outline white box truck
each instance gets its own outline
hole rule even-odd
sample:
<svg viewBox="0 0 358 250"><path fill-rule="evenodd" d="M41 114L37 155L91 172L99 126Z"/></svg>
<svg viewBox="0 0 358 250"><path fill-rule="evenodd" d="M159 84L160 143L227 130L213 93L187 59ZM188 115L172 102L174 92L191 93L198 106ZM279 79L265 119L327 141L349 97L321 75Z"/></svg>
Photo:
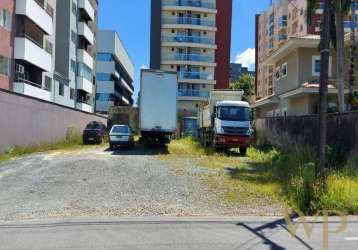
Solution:
<svg viewBox="0 0 358 250"><path fill-rule="evenodd" d="M140 113L139 121L140 125L141 141L150 142L167 143L176 131L177 125L177 104L178 82L177 72L169 72L157 70L145 69L141 71L141 84L139 104L139 115Z"/></svg>
<svg viewBox="0 0 358 250"><path fill-rule="evenodd" d="M246 154L246 151L253 139L252 118L251 110L249 104L249 103L241 101L242 99L243 91L225 90L218 90L212 92L209 102L199 107L198 118L199 136L204 146L212 146L216 149L224 149L239 148L242 155Z"/></svg>

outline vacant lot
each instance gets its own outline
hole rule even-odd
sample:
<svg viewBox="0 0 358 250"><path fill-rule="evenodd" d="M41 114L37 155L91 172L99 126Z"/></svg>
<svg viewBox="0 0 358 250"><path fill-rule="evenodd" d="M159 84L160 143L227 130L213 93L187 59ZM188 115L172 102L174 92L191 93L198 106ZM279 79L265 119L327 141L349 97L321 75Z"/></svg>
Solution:
<svg viewBox="0 0 358 250"><path fill-rule="evenodd" d="M275 185L266 185L258 186L254 185L247 180L238 181L237 176L241 175L250 176L250 170L247 163L251 161L247 158L219 156L215 160L209 156L199 155L196 151L186 157L178 152L171 152L171 145L168 150L139 147L133 150L109 151L106 147L77 149L72 151L35 154L0 165L0 221L51 218L71 218L135 216L190 216L203 215L208 216L229 215L273 215L282 213L282 204L275 195ZM242 171L237 172L237 165L243 166ZM232 177L233 184L228 176Z"/></svg>

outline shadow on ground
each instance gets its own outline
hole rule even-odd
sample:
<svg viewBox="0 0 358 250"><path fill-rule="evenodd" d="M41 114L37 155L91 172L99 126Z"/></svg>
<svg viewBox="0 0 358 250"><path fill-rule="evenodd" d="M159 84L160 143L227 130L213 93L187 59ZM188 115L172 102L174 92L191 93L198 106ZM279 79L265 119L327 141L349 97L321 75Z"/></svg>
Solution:
<svg viewBox="0 0 358 250"><path fill-rule="evenodd" d="M167 146L163 145L149 144L140 144L136 143L134 147L131 148L127 147L119 147L113 150L112 150L108 148L104 151L108 152L112 152L112 155L124 156L128 156L132 155L137 156L144 155L142 156L157 155L162 155L169 154L169 152Z"/></svg>
<svg viewBox="0 0 358 250"><path fill-rule="evenodd" d="M271 250L282 250L287 249L278 244L270 239L270 235L271 236L276 233L279 232L280 229L284 229L285 231L290 232L288 228L287 223L285 219L278 219L274 221L255 228L250 227L248 224L243 223L239 223L236 225L244 228L249 231L255 236L261 239L265 245L269 246ZM293 235L291 234L296 240L302 244L302 249L304 249L313 250L313 249L310 245L297 235ZM270 233L265 232L265 230L272 230L272 232ZM292 219L296 216L291 216L291 220ZM238 246L237 249L244 246L242 245L243 246Z"/></svg>

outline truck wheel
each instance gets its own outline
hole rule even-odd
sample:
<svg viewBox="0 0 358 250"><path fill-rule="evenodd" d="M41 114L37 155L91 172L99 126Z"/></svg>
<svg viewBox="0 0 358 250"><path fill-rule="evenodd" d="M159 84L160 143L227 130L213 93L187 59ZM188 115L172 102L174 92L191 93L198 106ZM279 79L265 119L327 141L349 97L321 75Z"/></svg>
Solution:
<svg viewBox="0 0 358 250"><path fill-rule="evenodd" d="M244 148L240 148L240 152L241 156L246 156L247 152L247 148L246 147Z"/></svg>

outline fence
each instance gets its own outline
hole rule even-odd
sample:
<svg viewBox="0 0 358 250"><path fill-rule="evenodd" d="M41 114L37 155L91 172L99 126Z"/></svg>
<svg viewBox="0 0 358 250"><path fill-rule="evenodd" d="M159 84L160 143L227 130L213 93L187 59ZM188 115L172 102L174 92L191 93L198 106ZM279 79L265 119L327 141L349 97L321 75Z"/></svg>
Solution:
<svg viewBox="0 0 358 250"><path fill-rule="evenodd" d="M318 144L319 134L318 116L302 116L300 117L277 117L261 119L256 120L256 133L259 141L264 141L282 148L287 148L296 144L305 144L314 147ZM358 112L349 112L351 113L337 114L332 114L328 115L327 125L328 127L327 142L331 149L340 151L342 153L346 156L354 152L358 152Z"/></svg>
<svg viewBox="0 0 358 250"><path fill-rule="evenodd" d="M101 116L77 110L45 101L0 89L0 152L16 145L22 145L22 146L46 143L53 143L65 138L69 131L80 132L84 129L87 123L91 121L98 121L107 124L107 119Z"/></svg>

